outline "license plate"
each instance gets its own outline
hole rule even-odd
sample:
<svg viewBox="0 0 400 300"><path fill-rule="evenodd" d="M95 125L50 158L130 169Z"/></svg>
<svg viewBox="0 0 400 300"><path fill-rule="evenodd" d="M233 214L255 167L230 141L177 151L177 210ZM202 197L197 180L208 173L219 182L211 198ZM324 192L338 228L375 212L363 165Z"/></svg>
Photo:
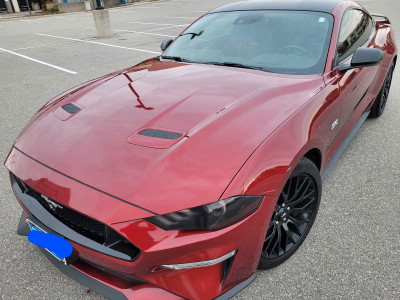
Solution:
<svg viewBox="0 0 400 300"><path fill-rule="evenodd" d="M27 221L31 231L40 231L46 233L48 233L47 232L34 223L28 219L27 220ZM66 259L64 258L59 257L57 254L50 250L46 248L43 248L46 250L51 254L58 260L65 264L66 265L68 264Z"/></svg>

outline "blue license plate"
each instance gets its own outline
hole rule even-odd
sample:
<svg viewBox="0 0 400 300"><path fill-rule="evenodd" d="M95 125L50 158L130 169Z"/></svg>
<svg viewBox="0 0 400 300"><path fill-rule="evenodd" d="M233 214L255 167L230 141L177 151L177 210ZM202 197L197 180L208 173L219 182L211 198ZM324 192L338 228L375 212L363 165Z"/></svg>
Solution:
<svg viewBox="0 0 400 300"><path fill-rule="evenodd" d="M27 221L31 231L37 231L47 233L47 232L34 223L28 219ZM43 248L46 250L51 254L57 259L62 262L62 263L67 264L67 260L64 258L60 257L54 252L46 248Z"/></svg>

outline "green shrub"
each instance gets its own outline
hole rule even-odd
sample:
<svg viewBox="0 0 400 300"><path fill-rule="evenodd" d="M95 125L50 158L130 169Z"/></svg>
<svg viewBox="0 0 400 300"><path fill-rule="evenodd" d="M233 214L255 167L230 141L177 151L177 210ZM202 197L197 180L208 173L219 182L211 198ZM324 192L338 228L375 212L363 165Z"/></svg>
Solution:
<svg viewBox="0 0 400 300"><path fill-rule="evenodd" d="M58 14L63 13L59 11L57 6L55 6L50 9L51 10L44 9L41 11L45 14Z"/></svg>

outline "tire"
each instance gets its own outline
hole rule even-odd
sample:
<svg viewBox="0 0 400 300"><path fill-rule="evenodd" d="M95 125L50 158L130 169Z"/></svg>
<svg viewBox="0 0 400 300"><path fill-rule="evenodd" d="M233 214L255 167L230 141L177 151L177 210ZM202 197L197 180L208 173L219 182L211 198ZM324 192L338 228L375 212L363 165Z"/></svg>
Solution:
<svg viewBox="0 0 400 300"><path fill-rule="evenodd" d="M392 80L394 69L394 65L393 63L389 69L389 70L385 79L382 87L371 109L370 117L373 118L377 118L381 116L386 106L389 95Z"/></svg>
<svg viewBox="0 0 400 300"><path fill-rule="evenodd" d="M300 246L308 234L315 220L319 207L322 189L321 177L318 169L312 161L306 158L302 158L287 181L278 200L269 224L258 267L261 271L273 268L281 264L289 258Z"/></svg>

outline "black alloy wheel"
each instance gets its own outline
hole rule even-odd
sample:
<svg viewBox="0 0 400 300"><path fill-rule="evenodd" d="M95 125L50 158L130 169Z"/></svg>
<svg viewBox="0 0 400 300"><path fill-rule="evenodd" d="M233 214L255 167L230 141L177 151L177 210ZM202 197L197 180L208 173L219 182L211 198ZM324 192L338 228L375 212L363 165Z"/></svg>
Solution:
<svg viewBox="0 0 400 300"><path fill-rule="evenodd" d="M321 195L321 180L318 168L308 158L302 158L285 185L278 200L271 218L264 243L259 264L259 269L270 269L282 263L292 255L302 243L309 232L315 220L319 206Z"/></svg>
<svg viewBox="0 0 400 300"><path fill-rule="evenodd" d="M387 74L380 92L377 97L371 109L370 117L375 118L381 116L386 106L389 96L392 81L394 70L394 64L392 64Z"/></svg>

